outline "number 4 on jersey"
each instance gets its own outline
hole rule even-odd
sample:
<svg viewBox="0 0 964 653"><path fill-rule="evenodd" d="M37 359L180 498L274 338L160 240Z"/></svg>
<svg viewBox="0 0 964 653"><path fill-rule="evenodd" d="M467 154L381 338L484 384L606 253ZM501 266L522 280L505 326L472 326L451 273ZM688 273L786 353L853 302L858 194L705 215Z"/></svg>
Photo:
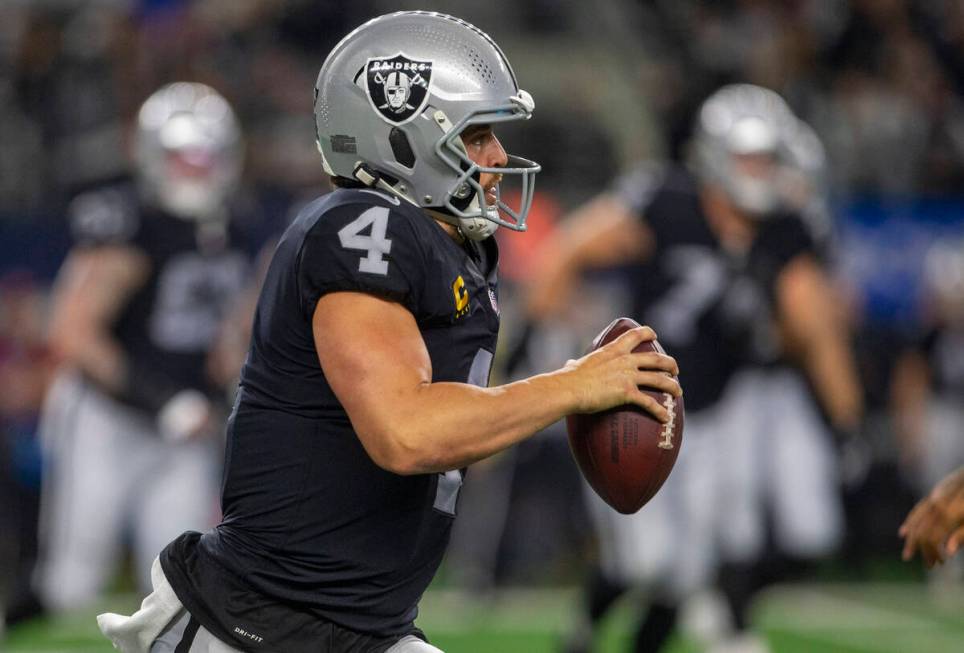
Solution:
<svg viewBox="0 0 964 653"><path fill-rule="evenodd" d="M359 271L376 274L387 275L388 271L388 261L384 256L388 254L391 248L391 240L386 238L386 233L389 214L389 209L385 207L372 207L362 213L354 220L343 227L338 233L341 245L347 249L364 250L367 254L359 260ZM371 225L370 235L364 235L360 233Z"/></svg>

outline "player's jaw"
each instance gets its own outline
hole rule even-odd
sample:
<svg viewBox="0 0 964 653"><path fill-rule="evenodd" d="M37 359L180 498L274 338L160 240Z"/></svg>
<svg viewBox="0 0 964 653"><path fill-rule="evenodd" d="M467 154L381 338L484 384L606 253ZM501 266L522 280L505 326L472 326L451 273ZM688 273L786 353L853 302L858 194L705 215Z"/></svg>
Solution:
<svg viewBox="0 0 964 653"><path fill-rule="evenodd" d="M487 206L494 207L497 205L498 197L498 187L502 178L501 174L482 173L480 177L480 184L483 189Z"/></svg>

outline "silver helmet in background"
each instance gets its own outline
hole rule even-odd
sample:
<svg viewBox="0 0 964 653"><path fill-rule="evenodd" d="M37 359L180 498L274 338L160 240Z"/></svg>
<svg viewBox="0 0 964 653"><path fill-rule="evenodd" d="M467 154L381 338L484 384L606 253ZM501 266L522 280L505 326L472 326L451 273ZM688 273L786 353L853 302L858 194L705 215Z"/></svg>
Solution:
<svg viewBox="0 0 964 653"><path fill-rule="evenodd" d="M224 202L239 183L243 160L243 144L238 120L228 102L212 88L201 83L177 82L162 87L146 100L138 113L134 147L134 153L139 185L147 200L179 218L204 222L224 218Z"/></svg>
<svg viewBox="0 0 964 653"><path fill-rule="evenodd" d="M719 185L738 209L755 218L765 217L784 206L785 196L783 174L791 156L787 140L799 122L784 100L776 92L751 84L732 84L717 90L702 105L699 111L690 150L690 163L695 173L705 182Z"/></svg>
<svg viewBox="0 0 964 653"><path fill-rule="evenodd" d="M378 187L420 207L437 210L442 218L456 225L471 239L487 238L499 225L523 231L534 192L534 177L541 167L532 161L509 155L506 167L489 168L478 165L468 157L460 135L468 126L528 120L535 106L530 94L519 88L513 70L500 48L482 31L459 19L439 13L413 11L395 13L371 20L347 35L331 52L322 66L316 83L314 108L319 148L327 174L362 182L369 187ZM501 175L503 181L516 180L521 186L519 203L511 208L497 191L495 203L490 203L479 180L481 173Z"/></svg>
<svg viewBox="0 0 964 653"><path fill-rule="evenodd" d="M828 243L832 235L833 227L833 218L830 206L830 188L829 169L825 147L817 134L810 125L802 120L796 120L792 130L787 133L785 140L788 152L788 160L780 187L786 207L800 214L818 243Z"/></svg>

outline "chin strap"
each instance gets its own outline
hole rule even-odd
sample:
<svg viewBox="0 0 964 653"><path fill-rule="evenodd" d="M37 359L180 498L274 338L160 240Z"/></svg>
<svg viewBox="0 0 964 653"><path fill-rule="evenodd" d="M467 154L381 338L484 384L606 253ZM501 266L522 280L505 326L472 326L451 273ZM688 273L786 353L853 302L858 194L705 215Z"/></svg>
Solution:
<svg viewBox="0 0 964 653"><path fill-rule="evenodd" d="M480 217L460 218L436 209L430 211L439 219L457 227L466 238L479 241L489 237L496 231L499 225L492 221ZM359 162L353 171L353 177L370 188L381 189L424 209L427 208L421 206L399 188L400 184L397 180L394 184L387 182L386 177L363 162Z"/></svg>
<svg viewBox="0 0 964 653"><path fill-rule="evenodd" d="M426 209L433 217L456 227L463 236L471 240L480 241L485 239L494 234L499 225L492 221L477 217L473 218L460 218L436 209Z"/></svg>
<svg viewBox="0 0 964 653"><path fill-rule="evenodd" d="M416 201L405 192L407 189L401 182L379 172L363 162L358 162L355 167L352 173L353 178L354 178L370 188L375 188L383 190L416 206L420 206ZM390 178L395 183L389 183Z"/></svg>

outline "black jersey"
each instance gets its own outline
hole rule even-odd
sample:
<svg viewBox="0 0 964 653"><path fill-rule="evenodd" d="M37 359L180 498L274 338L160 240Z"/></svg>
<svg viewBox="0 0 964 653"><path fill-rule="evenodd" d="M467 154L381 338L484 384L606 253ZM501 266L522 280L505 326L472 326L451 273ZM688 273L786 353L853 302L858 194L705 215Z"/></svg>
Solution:
<svg viewBox="0 0 964 653"><path fill-rule="evenodd" d="M933 390L938 395L949 398L964 398L964 330L957 326L941 326L929 330L920 342L919 349L928 362Z"/></svg>
<svg viewBox="0 0 964 653"><path fill-rule="evenodd" d="M759 222L755 239L747 252L737 255L725 251L708 222L702 207L697 180L683 168L646 165L624 176L616 185L615 194L649 226L655 241L654 253L644 265L632 272L633 310L638 320L653 327L667 351L677 359L688 410L699 410L718 401L732 373L742 364L765 362L778 356L779 347L774 335L773 311L777 278L788 262L799 254L813 251L813 242L798 215L781 215Z"/></svg>
<svg viewBox="0 0 964 653"><path fill-rule="evenodd" d="M419 208L370 190L341 189L307 206L282 237L268 271L256 314L251 347L243 372L238 401L229 425L222 524L188 548L191 555L169 551L161 559L181 600L213 633L231 635L236 629L262 637L258 650L327 651L317 629L329 622L365 634L391 637L412 632L419 599L435 573L446 547L462 476L461 471L400 477L380 468L367 455L320 367L313 339L312 316L321 295L337 291L362 291L398 301L413 314L431 359L434 380L486 384L499 328L495 239L458 244ZM206 582L202 567L213 564L232 587L227 591L221 582ZM246 640L234 635L232 641L240 645Z"/></svg>
<svg viewBox="0 0 964 653"><path fill-rule="evenodd" d="M252 242L230 222L204 225L172 216L142 203L132 183L118 183L81 193L71 201L69 213L72 234L78 247L124 246L138 250L147 257L150 267L148 279L125 303L110 329L126 354L129 370L129 383L150 390L125 393L119 399L147 411L154 411L179 390L190 388L215 396L222 392L211 384L205 371L206 357L229 307L246 283L252 257Z"/></svg>

